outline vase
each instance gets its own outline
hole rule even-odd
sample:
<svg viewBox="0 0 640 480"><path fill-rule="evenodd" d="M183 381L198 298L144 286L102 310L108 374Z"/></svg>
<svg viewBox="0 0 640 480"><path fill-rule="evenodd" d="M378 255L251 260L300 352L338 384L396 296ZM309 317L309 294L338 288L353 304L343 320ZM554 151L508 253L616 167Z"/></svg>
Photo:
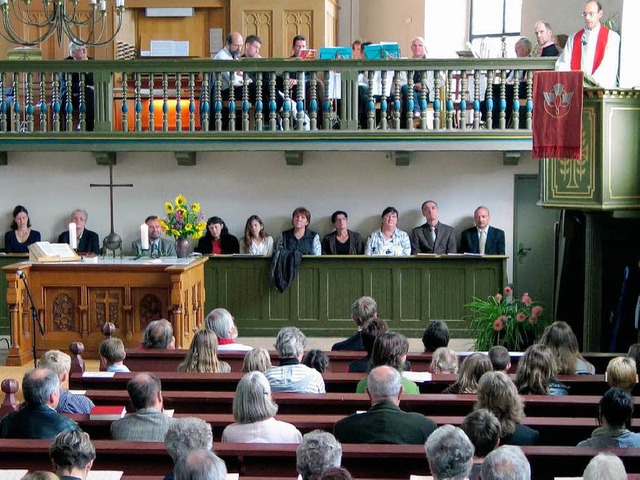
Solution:
<svg viewBox="0 0 640 480"><path fill-rule="evenodd" d="M185 237L180 237L176 239L176 254L177 258L187 258L189 254L189 240Z"/></svg>

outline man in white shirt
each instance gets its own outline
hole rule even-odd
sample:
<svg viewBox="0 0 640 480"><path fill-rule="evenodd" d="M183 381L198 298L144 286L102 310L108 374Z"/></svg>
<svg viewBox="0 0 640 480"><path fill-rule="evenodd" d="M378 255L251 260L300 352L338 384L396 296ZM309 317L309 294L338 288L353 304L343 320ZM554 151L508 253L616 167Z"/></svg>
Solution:
<svg viewBox="0 0 640 480"><path fill-rule="evenodd" d="M599 1L589 1L584 5L582 15L584 19L585 27L570 36L561 55L557 60L555 70L560 71L577 71L582 70L585 74L595 84L605 88L617 88L617 77L619 62L620 36L615 32L602 25L600 21L603 15L602 6Z"/></svg>

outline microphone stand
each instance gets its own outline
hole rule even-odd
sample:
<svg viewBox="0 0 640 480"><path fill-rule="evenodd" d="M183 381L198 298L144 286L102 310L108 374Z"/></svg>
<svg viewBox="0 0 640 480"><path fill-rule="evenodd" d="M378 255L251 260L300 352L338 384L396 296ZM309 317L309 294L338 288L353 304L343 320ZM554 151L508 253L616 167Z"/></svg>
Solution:
<svg viewBox="0 0 640 480"><path fill-rule="evenodd" d="M32 349L34 365L35 369L37 366L37 346L36 325L38 326L41 334L44 338L45 333L44 328L40 320L39 315L38 309L36 307L32 292L27 281L26 274L22 270L18 270L16 273L23 281L27 294L30 304L30 308L32 319L32 330L33 334Z"/></svg>

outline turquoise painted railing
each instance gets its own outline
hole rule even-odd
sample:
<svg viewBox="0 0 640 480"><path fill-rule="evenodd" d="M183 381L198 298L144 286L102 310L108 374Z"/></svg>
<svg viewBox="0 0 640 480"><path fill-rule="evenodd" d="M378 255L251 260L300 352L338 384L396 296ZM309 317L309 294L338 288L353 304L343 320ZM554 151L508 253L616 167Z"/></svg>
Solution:
<svg viewBox="0 0 640 480"><path fill-rule="evenodd" d="M530 135L533 71L553 69L553 59L530 59L380 60L355 61L351 60L242 60L237 62L188 60L83 61L81 74L78 61L6 61L0 63L0 135L33 138L34 134L81 139L85 135L119 138L134 138L142 134L202 137L207 140L251 133L251 137L267 141L280 138L295 130L306 138L327 139L346 132L364 137L374 131L376 136L462 134L470 132L490 136L497 129L503 135ZM231 80L236 87L227 88Z"/></svg>

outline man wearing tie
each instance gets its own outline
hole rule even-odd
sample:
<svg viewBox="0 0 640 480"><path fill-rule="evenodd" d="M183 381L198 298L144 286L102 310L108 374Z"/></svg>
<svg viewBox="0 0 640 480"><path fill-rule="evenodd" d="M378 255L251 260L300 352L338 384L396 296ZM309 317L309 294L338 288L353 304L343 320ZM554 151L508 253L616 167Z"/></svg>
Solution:
<svg viewBox="0 0 640 480"><path fill-rule="evenodd" d="M149 243L149 251L143 251L140 238L132 243L133 251L134 256L148 255L152 257L167 256L176 256L175 243L169 240L161 238L163 232L163 228L160 224L157 216L150 216L146 218L145 222L148 227Z"/></svg>
<svg viewBox="0 0 640 480"><path fill-rule="evenodd" d="M426 219L426 223L412 230L411 239L411 254L423 253L444 254L457 252L456 246L455 233L453 228L447 225L440 223L438 219L438 206L436 202L431 200L426 200L421 207L422 212Z"/></svg>
<svg viewBox="0 0 640 480"><path fill-rule="evenodd" d="M488 210L485 206L480 206L475 210L474 215L475 226L462 232L461 247L462 252L486 255L505 255L505 238L504 231L493 227L489 227L490 215Z"/></svg>
<svg viewBox="0 0 640 480"><path fill-rule="evenodd" d="M619 59L620 35L599 23L603 15L602 6L599 1L588 1L583 8L582 16L584 20L585 27L570 36L562 53L556 63L555 70L560 71L582 71L596 84L605 88L615 88L617 84L617 78Z"/></svg>

